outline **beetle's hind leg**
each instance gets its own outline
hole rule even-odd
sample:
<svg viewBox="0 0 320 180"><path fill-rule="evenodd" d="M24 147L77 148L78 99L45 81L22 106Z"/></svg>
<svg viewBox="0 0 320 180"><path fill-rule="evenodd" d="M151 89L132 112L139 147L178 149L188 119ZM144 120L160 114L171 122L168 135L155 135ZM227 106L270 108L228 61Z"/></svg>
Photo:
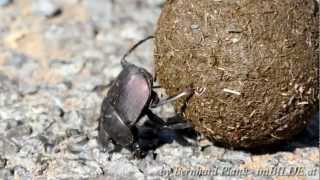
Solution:
<svg viewBox="0 0 320 180"><path fill-rule="evenodd" d="M194 91L192 88L186 88L186 89L179 93L173 96L171 96L163 100L157 101L153 101L150 106L150 108L156 108L163 105L170 103L177 100L178 99L183 97L185 96L189 97L187 99L193 95Z"/></svg>
<svg viewBox="0 0 320 180"><path fill-rule="evenodd" d="M151 103L150 108L156 108L165 104L170 103L177 100L178 99L187 96L187 97L184 102L182 107L176 116L169 118L168 121L165 121L161 118L156 115L150 110L148 109L146 113L149 117L149 118L156 126L161 127L166 127L175 130L187 129L192 128L192 125L181 117L181 112L183 112L186 106L187 101L190 99L194 92L195 91L191 88L186 88L186 89L179 93L173 96L171 96L163 100L159 100L157 96L153 94L153 100Z"/></svg>
<svg viewBox="0 0 320 180"><path fill-rule="evenodd" d="M192 128L192 125L188 122L184 120L183 119L179 114L173 117L168 118L168 120L166 121L161 118L148 109L147 111L146 109L146 113L149 118L150 121L146 121L147 125L155 127L158 129L168 128L174 130L179 130Z"/></svg>
<svg viewBox="0 0 320 180"><path fill-rule="evenodd" d="M167 127L171 129L178 130L188 129L192 129L192 127L191 123L190 123L182 118L180 114L177 115L173 117L168 118L167 123Z"/></svg>
<svg viewBox="0 0 320 180"><path fill-rule="evenodd" d="M149 117L149 121L146 121L146 126L150 126L149 128L153 131L145 136L145 138L149 139L151 138L156 139L151 142L156 143L157 143L157 147L161 146L161 145L166 143L170 143L174 140L177 140L178 143L192 145L193 139L195 139L194 132L192 125L187 121L179 114L175 116L171 117L166 121L162 120L161 118L149 111L148 115Z"/></svg>

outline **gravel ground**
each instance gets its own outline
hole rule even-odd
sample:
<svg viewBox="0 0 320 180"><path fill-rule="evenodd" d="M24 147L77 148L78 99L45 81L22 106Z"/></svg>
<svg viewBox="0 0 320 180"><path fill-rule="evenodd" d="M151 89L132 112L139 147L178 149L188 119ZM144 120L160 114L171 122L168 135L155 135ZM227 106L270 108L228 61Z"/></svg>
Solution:
<svg viewBox="0 0 320 180"><path fill-rule="evenodd" d="M201 179L319 179L319 115L316 116L310 126L293 140L272 149L263 149L253 152L227 149L214 145L202 138L196 146L184 144L177 141L163 145L142 159L134 159L127 149L112 154L105 152L97 141L97 121L102 100L107 91L96 88L110 83L122 69L118 61L133 43L153 33L164 0L17 0L0 0L0 179L129 179L199 179L199 172L203 173ZM147 42L130 57L129 61L153 71L152 52L152 42ZM289 172L294 168L303 169L306 176L274 176ZM171 116L174 112L172 106L168 105L156 111L162 116ZM264 171L273 176L257 176Z"/></svg>

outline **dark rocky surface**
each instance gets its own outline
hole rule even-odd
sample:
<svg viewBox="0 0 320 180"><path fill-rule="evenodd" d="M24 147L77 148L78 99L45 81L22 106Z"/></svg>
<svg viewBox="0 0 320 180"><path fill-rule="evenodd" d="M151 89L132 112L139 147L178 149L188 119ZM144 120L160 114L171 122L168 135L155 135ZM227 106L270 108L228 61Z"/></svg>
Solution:
<svg viewBox="0 0 320 180"><path fill-rule="evenodd" d="M306 173L316 169L316 173L309 176L291 177L284 176L256 177L251 174L240 178L247 179L286 179L291 178L318 179L319 173L319 114L304 132L295 137L293 141L270 148L265 148L254 151L232 150L217 146L203 139L193 146L174 141L163 145L142 159L133 159L129 151L124 149L111 155L103 150L97 141L97 124L101 103L106 91L98 91L100 86L109 84L121 70L120 58L135 42L153 33L163 0L124 0L120 1L108 0L51 0L41 1L42 5L36 0L15 0L13 1L0 1L0 179L80 179L84 178L97 179L166 179L198 179L198 176L168 176L170 169L177 170L177 175L183 170L218 169L218 176L204 176L203 179L239 179L240 176L221 176L222 168L248 169L254 172L260 169L269 169L273 167L305 167ZM148 42L136 51L128 60L153 71L152 57L153 51L152 43ZM169 105L157 109L157 113L167 118L173 114L173 107Z"/></svg>

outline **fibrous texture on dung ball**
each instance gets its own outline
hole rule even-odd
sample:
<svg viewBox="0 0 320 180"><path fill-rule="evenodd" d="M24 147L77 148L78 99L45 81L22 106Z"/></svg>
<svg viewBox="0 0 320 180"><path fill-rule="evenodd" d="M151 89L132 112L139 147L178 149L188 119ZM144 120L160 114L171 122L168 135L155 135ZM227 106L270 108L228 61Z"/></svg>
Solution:
<svg viewBox="0 0 320 180"><path fill-rule="evenodd" d="M195 129L215 141L235 147L253 147L275 143L289 138L303 129L308 123L311 117L318 109L319 90L318 79L319 71L318 6L314 0L225 0L221 1L205 0L171 0L166 2L159 20L156 35L155 57L157 78L170 96L191 85L197 89L201 89L203 93L197 93L189 100L184 116L191 121ZM177 109L181 107L183 101L179 100L175 105Z"/></svg>

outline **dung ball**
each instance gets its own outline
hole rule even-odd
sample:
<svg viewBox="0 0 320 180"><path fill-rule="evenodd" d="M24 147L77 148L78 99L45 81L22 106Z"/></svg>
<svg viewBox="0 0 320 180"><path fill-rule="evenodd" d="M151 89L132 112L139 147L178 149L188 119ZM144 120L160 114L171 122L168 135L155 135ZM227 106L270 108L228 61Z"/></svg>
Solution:
<svg viewBox="0 0 320 180"><path fill-rule="evenodd" d="M156 77L169 95L173 95L192 85L196 93L188 100L186 108L183 114L186 119L191 122L195 130L203 134L212 140L227 146L249 148L277 143L288 139L306 127L312 117L318 109L319 93L318 75L319 71L318 6L314 0L264 0L260 1L250 0L225 0L221 1L205 0L168 0L164 6L157 25L155 46ZM174 103L177 111L183 106L185 99L180 99Z"/></svg>

